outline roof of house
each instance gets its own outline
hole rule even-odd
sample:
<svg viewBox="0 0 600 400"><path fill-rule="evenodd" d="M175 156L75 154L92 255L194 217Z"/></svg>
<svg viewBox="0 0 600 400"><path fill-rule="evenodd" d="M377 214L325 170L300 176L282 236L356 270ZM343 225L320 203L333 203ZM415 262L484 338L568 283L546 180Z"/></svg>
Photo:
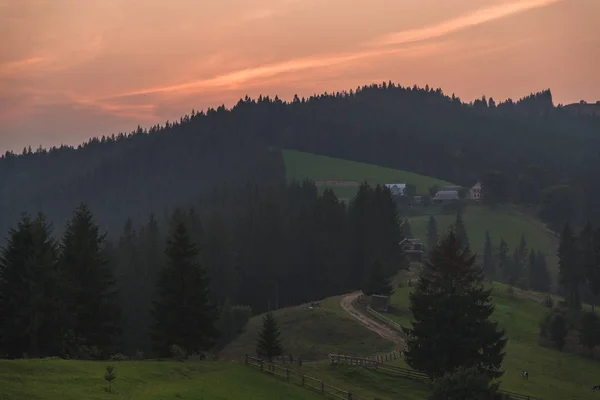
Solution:
<svg viewBox="0 0 600 400"><path fill-rule="evenodd" d="M406 185L405 183L397 183L395 184L385 184L385 186L389 189L395 188L396 189L405 189Z"/></svg>
<svg viewBox="0 0 600 400"><path fill-rule="evenodd" d="M454 190L449 190L445 191L439 191L435 194L434 199L458 199L459 195L458 191Z"/></svg>
<svg viewBox="0 0 600 400"><path fill-rule="evenodd" d="M445 186L440 190L443 191L457 191L463 188L460 186L453 185L451 186Z"/></svg>

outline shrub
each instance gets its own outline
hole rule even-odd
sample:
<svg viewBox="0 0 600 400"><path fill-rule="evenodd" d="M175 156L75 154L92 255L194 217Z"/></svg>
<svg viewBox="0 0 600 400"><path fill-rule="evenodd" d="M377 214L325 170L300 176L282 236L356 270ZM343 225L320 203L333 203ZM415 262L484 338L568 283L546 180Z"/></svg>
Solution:
<svg viewBox="0 0 600 400"><path fill-rule="evenodd" d="M182 361L186 360L187 356L187 350L179 345L174 344L170 346L170 351L173 358L178 361Z"/></svg>

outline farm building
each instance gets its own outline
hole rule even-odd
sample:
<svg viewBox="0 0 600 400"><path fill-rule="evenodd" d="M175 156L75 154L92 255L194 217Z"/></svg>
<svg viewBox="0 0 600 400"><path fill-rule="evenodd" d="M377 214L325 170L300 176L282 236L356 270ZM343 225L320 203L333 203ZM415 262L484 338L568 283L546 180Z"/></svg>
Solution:
<svg viewBox="0 0 600 400"><path fill-rule="evenodd" d="M370 307L374 310L380 312L387 312L390 305L390 298L389 296L377 295L372 295L371 298L371 302Z"/></svg>
<svg viewBox="0 0 600 400"><path fill-rule="evenodd" d="M402 249L409 259L411 261L417 262L421 262L424 254L423 245L420 239L416 238L408 238L403 240L403 241L399 243Z"/></svg>
<svg viewBox="0 0 600 400"><path fill-rule="evenodd" d="M388 188L393 196L402 195L406 194L405 193L406 185L405 183L399 183L395 184L385 184L385 187Z"/></svg>
<svg viewBox="0 0 600 400"><path fill-rule="evenodd" d="M481 182L477 181L470 190L469 193L469 198L472 200L479 201L483 199L482 185Z"/></svg>
<svg viewBox="0 0 600 400"><path fill-rule="evenodd" d="M454 190L449 190L447 191L438 191L435 195L432 200L435 203L443 203L447 202L458 201L460 198L458 191Z"/></svg>

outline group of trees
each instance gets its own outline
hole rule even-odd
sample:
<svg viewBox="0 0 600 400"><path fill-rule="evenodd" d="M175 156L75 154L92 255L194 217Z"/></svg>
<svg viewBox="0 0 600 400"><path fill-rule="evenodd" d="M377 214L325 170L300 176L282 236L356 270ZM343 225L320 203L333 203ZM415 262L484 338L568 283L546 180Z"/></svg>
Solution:
<svg viewBox="0 0 600 400"><path fill-rule="evenodd" d="M525 237L522 236L519 244L511 254L507 242L502 237L498 246L494 246L490 233L486 230L484 249L481 264L486 278L490 281L499 281L526 289L531 289L542 292L550 292L551 278L544 254L534 249L528 249ZM458 239L465 247L469 247L469 239L460 209L456 215L455 221L452 227ZM427 249L433 249L437 246L439 238L437 222L435 216L430 216L427 225Z"/></svg>
<svg viewBox="0 0 600 400"><path fill-rule="evenodd" d="M212 212L205 216L191 208L176 208L166 224L151 214L147 223L137 227L128 219L118 240L110 242L100 229L86 206L80 206L66 227L60 244L54 241L50 226L43 214L34 219L25 214L17 226L9 232L9 239L0 262L0 311L4 317L0 328L0 354L14 357L52 355L101 358L116 352L133 355L140 351L146 354L167 355L174 344L190 352L201 352L214 345L222 345L239 331L253 312L258 313L363 288L371 283L373 275L392 276L407 263L398 244L403 238L392 196L385 187L362 184L355 199L346 207L330 189L319 195L313 182L306 182L260 188L252 184L235 191L216 191L197 205L213 204Z"/></svg>
<svg viewBox="0 0 600 400"><path fill-rule="evenodd" d="M593 306L596 298L600 293L600 228L595 230L591 223L586 224L579 234L575 233L570 224L566 223L561 233L558 252L559 264L559 282L563 286L563 290L566 300L566 304L573 309L580 310L582 303L582 293L592 294L588 296Z"/></svg>

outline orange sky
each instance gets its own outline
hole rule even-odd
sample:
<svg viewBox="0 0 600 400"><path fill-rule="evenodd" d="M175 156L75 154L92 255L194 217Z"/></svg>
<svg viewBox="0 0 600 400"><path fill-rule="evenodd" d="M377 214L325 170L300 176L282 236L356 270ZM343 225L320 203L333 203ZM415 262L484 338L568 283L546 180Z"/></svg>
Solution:
<svg viewBox="0 0 600 400"><path fill-rule="evenodd" d="M431 85L469 101L484 94L497 100L522 97L530 92L551 88L556 103L600 100L600 0L182 0L0 0L0 150L19 149L26 145L76 144L92 136L132 130L139 124L144 126L175 119L191 110L232 103L247 94L254 97L261 93L289 99L295 94L302 95L353 88L368 83L391 80L406 85Z"/></svg>

